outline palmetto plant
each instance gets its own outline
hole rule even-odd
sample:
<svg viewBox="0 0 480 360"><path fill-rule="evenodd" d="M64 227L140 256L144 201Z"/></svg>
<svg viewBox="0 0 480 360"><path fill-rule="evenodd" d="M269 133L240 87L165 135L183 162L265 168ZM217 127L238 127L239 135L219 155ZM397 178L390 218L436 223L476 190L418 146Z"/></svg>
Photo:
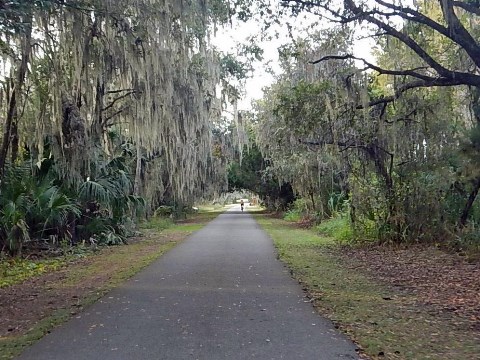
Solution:
<svg viewBox="0 0 480 360"><path fill-rule="evenodd" d="M128 172L128 158L123 156L119 156L107 161L97 163L97 171L98 175L93 179L89 178L80 185L78 191L78 199L83 205L83 212L82 223L80 227L83 237L96 237L101 242L112 244L121 242L125 242L128 231L126 224L131 223L130 219L135 216L136 211L145 207L145 201L140 197L131 194L133 187L131 177Z"/></svg>
<svg viewBox="0 0 480 360"><path fill-rule="evenodd" d="M55 158L48 158L34 165L28 162L9 168L0 187L0 248L12 254L18 254L27 242L51 246L58 246L63 240L73 244L79 241L88 240L109 245L124 243L134 226L134 219L140 209L146 207L143 198L133 195L133 186L129 171L134 160L131 155L122 151L120 156L105 159L101 153L91 167L93 175L82 182L73 183L64 181L56 171Z"/></svg>
<svg viewBox="0 0 480 360"><path fill-rule="evenodd" d="M32 189L31 194L31 205L27 217L31 225L32 235L43 240L47 235L60 240L71 240L72 236L72 227L74 227L75 220L78 219L81 214L80 206L75 201L71 199L55 184L53 180L44 180Z"/></svg>
<svg viewBox="0 0 480 360"><path fill-rule="evenodd" d="M24 243L29 240L29 231L25 218L27 212L30 205L30 200L27 194L29 185L27 179L21 175L25 173L26 168L19 168L15 169L10 169L6 174L0 190L0 244L1 248L6 250L12 254L20 253Z"/></svg>
<svg viewBox="0 0 480 360"><path fill-rule="evenodd" d="M40 177L41 172L35 171L26 163L8 170L0 189L0 237L1 245L13 254L20 252L24 244L32 239L43 240L50 238L61 240L70 240L72 236L71 230L74 223L81 213L79 205L65 194L62 188L55 184L55 179L50 172Z"/></svg>
<svg viewBox="0 0 480 360"><path fill-rule="evenodd" d="M20 195L16 200L9 200L2 204L2 209L0 213L1 220L0 221L0 242L2 249L6 249L11 254L16 254L21 252L24 243L30 239L29 235L28 226L25 221L25 207L23 203L27 201L24 196Z"/></svg>

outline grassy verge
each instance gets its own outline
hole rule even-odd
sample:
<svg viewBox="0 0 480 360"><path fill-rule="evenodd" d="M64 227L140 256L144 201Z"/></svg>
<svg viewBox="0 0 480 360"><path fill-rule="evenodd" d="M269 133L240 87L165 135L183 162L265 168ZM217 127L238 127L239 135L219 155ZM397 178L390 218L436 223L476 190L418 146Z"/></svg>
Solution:
<svg viewBox="0 0 480 360"><path fill-rule="evenodd" d="M287 264L295 277L305 288L320 313L328 317L355 341L366 355L374 359L460 359L464 360L477 359L480 352L480 343L474 334L454 322L446 313L444 317L430 314L428 306L419 305L414 294L401 293L386 287L372 277L345 265L349 261L336 252L338 240L331 237L317 235L314 231L294 228L283 220L270 218L257 214L256 219L264 229L273 239L281 260Z"/></svg>
<svg viewBox="0 0 480 360"><path fill-rule="evenodd" d="M94 253L90 253L78 262L65 263L59 272L57 267L45 270L45 274L33 273L36 277L35 281L40 280L42 276L49 277L38 289L38 298L48 293L52 293L58 307L53 310L51 308L37 309L40 315L32 326L16 333L11 336L0 336L0 359L11 359L19 354L26 348L41 338L53 328L69 319L82 309L96 301L110 290L134 275L192 233L202 227L216 216L219 212L200 212L186 221L175 224L169 220L154 219L141 225L141 230L144 236L131 242L130 245L104 248ZM28 311L33 305L27 301L23 309L19 306L16 311ZM17 284L16 293L21 292L22 286L29 287L28 281L24 284ZM9 287L5 287L3 291L7 292Z"/></svg>

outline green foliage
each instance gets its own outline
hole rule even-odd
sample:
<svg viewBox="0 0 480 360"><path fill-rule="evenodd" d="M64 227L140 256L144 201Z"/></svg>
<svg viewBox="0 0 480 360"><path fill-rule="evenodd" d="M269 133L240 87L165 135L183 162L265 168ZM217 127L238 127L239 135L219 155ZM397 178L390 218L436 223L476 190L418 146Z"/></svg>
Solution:
<svg viewBox="0 0 480 360"><path fill-rule="evenodd" d="M291 222L299 222L302 218L302 214L298 212L295 210L291 209L291 210L286 211L283 217L284 220Z"/></svg>
<svg viewBox="0 0 480 360"><path fill-rule="evenodd" d="M350 205L347 195L343 192L339 192L341 193L331 193L328 199L327 204L330 215L330 216L335 217L341 215L341 213L349 213L350 208L349 203Z"/></svg>
<svg viewBox="0 0 480 360"><path fill-rule="evenodd" d="M285 120L285 124L291 128L296 135L308 135L322 123L322 118L326 116L326 104L325 97L333 86L328 81L311 83L311 82L301 81L279 95L277 107L273 110L273 115L282 116Z"/></svg>
<svg viewBox="0 0 480 360"><path fill-rule="evenodd" d="M293 191L289 183L285 183L281 184L276 178L268 174L268 163L263 157L257 145L253 144L250 149L245 149L242 162L232 162L227 171L229 191L245 189L257 194L262 200L268 208L282 210L286 208L294 199Z"/></svg>
<svg viewBox="0 0 480 360"><path fill-rule="evenodd" d="M133 235L134 223L132 217L146 205L143 199L132 194L132 185L127 171L126 158L120 157L97 165L99 175L95 180L88 179L77 186L73 184L69 186L63 185L55 171L55 162L51 159L46 159L37 166L31 167L26 163L8 169L0 189L0 247L13 255L21 253L22 246L37 243L47 244L59 248L63 243L74 244L80 242L94 243L101 245L115 245L125 243L128 236Z"/></svg>
<svg viewBox="0 0 480 360"><path fill-rule="evenodd" d="M65 258L58 258L34 261L25 259L15 258L0 258L0 288L10 286L21 282L29 278L40 275L49 271L56 270L62 267L65 263Z"/></svg>
<svg viewBox="0 0 480 360"><path fill-rule="evenodd" d="M95 239L98 244L100 245L104 245L111 246L125 244L127 243L126 238L126 237L121 234L117 232L116 232L114 228L111 228L110 231L105 231L95 235Z"/></svg>
<svg viewBox="0 0 480 360"><path fill-rule="evenodd" d="M473 260L480 260L480 223L476 222L471 222L457 234L451 245L456 252L457 250L460 254L464 255Z"/></svg>
<svg viewBox="0 0 480 360"><path fill-rule="evenodd" d="M274 177L291 183L296 195L306 200L307 208L304 212L293 207L286 215L287 219L297 221L308 216L316 221L330 218L339 219L342 213L349 214L349 226L342 225L338 230L342 239L404 243L423 242L450 242L456 239L461 215L467 211L469 222L480 222L478 200L468 209L467 202L478 189L479 134L475 110L478 97L474 89L433 88L412 90L404 94L392 104L368 106L369 101L389 96L399 84L390 77L373 73L365 75L346 59L318 63L315 69L310 68L309 60L328 54L344 53L343 47L349 45L319 38L315 44L313 35L282 48L282 74L258 104L257 143L263 155L269 159L269 169ZM402 47L396 41L385 43L381 40L379 44L384 46L379 61L384 68L402 65L411 68L419 66L416 60L401 52ZM327 222L325 230L330 234L336 233L336 228L330 229ZM467 103L463 98L466 93L473 95ZM466 108L471 108L470 116L465 116ZM433 48L439 44L427 44Z"/></svg>
<svg viewBox="0 0 480 360"><path fill-rule="evenodd" d="M361 240L402 243L426 242L455 243L459 237L466 243L475 241L476 231L473 227L461 230L463 223L479 224L480 205L477 196L479 186L480 92L478 87L434 87L425 78L441 76L424 59L405 39L414 39L415 43L446 69L463 72L468 79L478 72L472 62L472 54L461 44L430 27L421 19L429 18L442 25L450 15L436 2L425 2L414 7L418 18L413 17L395 29L409 35L402 39L390 31L376 38L376 67L364 62L363 69L346 54L354 53L351 48L355 39L353 26L335 26L315 32L310 29L305 35L281 46L280 51L281 72L257 104L256 137L257 145L268 162L268 169L273 178L290 183L297 197L305 200L308 209L302 211L294 207L286 214L286 219L297 220L308 215L316 220L334 218L320 226L329 234L342 233L339 237ZM363 15L370 14L373 25L382 28L379 14L392 9L389 5L375 9L358 1L347 2L344 11L334 9L340 21L350 18L352 25ZM331 3L308 4L294 0L290 5L295 15L307 11L319 15L322 7L334 10ZM474 14L460 11L458 15L466 34L478 35L478 24L467 20ZM404 15L412 9L407 6L397 10ZM401 69L416 69L416 74L409 70L400 77ZM334 225L340 222L338 232Z"/></svg>
<svg viewBox="0 0 480 360"><path fill-rule="evenodd" d="M26 168L20 169L9 170L6 175L2 184L3 191L0 192L0 247L13 254L21 251L24 242L29 240L28 226L25 221L26 214L28 210L30 201L28 195L29 187L29 183L24 176Z"/></svg>
<svg viewBox="0 0 480 360"><path fill-rule="evenodd" d="M72 200L64 193L62 189L55 185L53 180L49 181L46 177L31 188L31 202L28 209L27 220L30 225L30 229L33 237L43 238L47 235L54 235L60 240L66 239L71 241L71 235L68 231L69 224L79 218L81 214L81 210L79 204Z"/></svg>
<svg viewBox="0 0 480 360"><path fill-rule="evenodd" d="M322 222L314 228L319 233L333 238L339 242L351 242L354 238L354 233L352 225L348 215L346 214L342 214L327 220L322 221Z"/></svg>
<svg viewBox="0 0 480 360"><path fill-rule="evenodd" d="M284 217L284 221L285 220L292 222L297 222L303 219L306 214L308 212L306 200L302 198L297 198L291 205L289 210L285 213Z"/></svg>
<svg viewBox="0 0 480 360"><path fill-rule="evenodd" d="M172 206L162 205L156 209L154 213L154 217L168 217L173 214L173 212L174 210Z"/></svg>
<svg viewBox="0 0 480 360"><path fill-rule="evenodd" d="M229 78L237 79L238 80L245 79L250 71L252 71L251 67L247 64L238 60L237 57L231 54L226 54L221 58L220 62L220 66L224 77Z"/></svg>

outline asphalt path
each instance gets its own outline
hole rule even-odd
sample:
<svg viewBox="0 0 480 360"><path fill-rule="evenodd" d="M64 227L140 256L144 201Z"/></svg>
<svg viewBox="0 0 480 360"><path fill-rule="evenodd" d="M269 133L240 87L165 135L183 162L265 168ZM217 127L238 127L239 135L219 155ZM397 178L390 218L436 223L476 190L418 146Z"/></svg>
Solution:
<svg viewBox="0 0 480 360"><path fill-rule="evenodd" d="M239 205L224 213L163 256L149 267L62 326L56 329L22 354L20 360L90 360L97 359L108 360L163 359L167 360L264 359L314 359L318 360L357 359L354 344L337 332L330 322L317 315L298 284L289 276L289 272L276 258L271 239L261 230L250 214L240 212Z"/></svg>

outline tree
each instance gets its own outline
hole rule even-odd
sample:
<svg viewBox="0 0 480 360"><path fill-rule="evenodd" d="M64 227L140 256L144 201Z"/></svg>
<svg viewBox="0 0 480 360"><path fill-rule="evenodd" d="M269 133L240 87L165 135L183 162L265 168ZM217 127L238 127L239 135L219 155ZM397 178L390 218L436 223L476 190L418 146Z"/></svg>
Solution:
<svg viewBox="0 0 480 360"><path fill-rule="evenodd" d="M330 199L347 190L345 167L337 153L337 148L331 145L347 143L349 132L342 133L333 122L335 117L341 117L342 109L333 109L341 102L339 92L343 83L342 76L348 75L352 68L346 61L315 66L309 63L310 58L343 46L348 35L348 31L326 31L313 34L311 38L298 38L279 48L282 71L276 83L267 90L263 99L257 103L256 141L269 165L269 172L281 181L291 184L296 196L304 198L308 211L313 213L318 220L332 215L331 208L328 204Z"/></svg>
<svg viewBox="0 0 480 360"><path fill-rule="evenodd" d="M380 120L384 120L388 104L394 102L405 92L420 88L468 86L472 95L471 107L477 122L473 126L478 128L480 118L478 94L480 90L480 45L478 38L480 31L479 23L480 17L480 2L473 0L456 1L452 0L441 0L429 2L416 2L410 6L404 4L400 1L375 0L371 2L345 0L341 9L334 2L321 0L317 1L283 0L282 4L297 15L304 10L317 15L323 20L343 25L366 24L371 36L386 42L397 42L398 54L406 52L418 58L414 66L402 66L397 63L386 66L378 65L354 56L351 52L342 51L326 55L312 60L314 64L335 60L357 60L364 64L363 70L369 70L380 76L389 76L394 78L392 90L376 95L372 93L367 102L355 105L359 109L380 105ZM459 218L459 224L464 227L480 188L480 175L476 175L472 180L472 188ZM443 43L443 51L429 45L434 37L436 44ZM445 56L446 52L456 55L452 58Z"/></svg>
<svg viewBox="0 0 480 360"><path fill-rule="evenodd" d="M3 16L0 27L3 31L2 40L7 48L4 53L8 67L14 72L4 84L6 97L4 135L0 150L0 169L15 162L18 153L17 144L28 147L33 157L39 160L50 155L44 152L44 143L48 142L59 174L68 182L81 183L87 177L97 177L95 162L99 156L112 157L115 151L112 133L135 146L136 158L133 186L136 195L156 197L168 186L174 198L186 202L191 202L199 188L206 183L214 165L211 156L211 124L219 115L220 107L215 88L220 81L220 54L209 47L207 41L210 23L227 21L223 8L210 8L202 1L194 1L180 7L177 2L149 1L132 2L128 1L61 0L29 1L16 0L2 3L0 10ZM157 162L164 174L152 178L152 182L163 181L163 185L151 184L158 192L149 190L144 158L162 157ZM77 41L71 42L71 34L77 35ZM12 161L8 163L8 153L12 154ZM25 136L26 132L35 136Z"/></svg>
<svg viewBox="0 0 480 360"><path fill-rule="evenodd" d="M327 19L330 15L333 21L341 24L368 23L373 32L373 36L390 37L396 39L402 43L422 60L423 66L412 69L382 68L362 59L366 69L370 69L382 74L404 77L408 80L399 83L393 94L387 97L372 100L370 105L393 101L402 93L410 89L421 87L469 85L476 87L480 86L480 45L477 40L477 19L471 19L480 16L480 6L478 1L468 1L438 0L435 4L441 8L441 15L436 18L428 15L429 9L428 3L417 2L415 6L407 6L395 1L374 0L370 6L363 2L352 0L345 0L343 10L337 10L334 4L329 1L317 1L283 0L284 5L292 7L296 11L306 10L319 15L323 9ZM432 54L419 42L424 33L431 30L440 35L456 49L461 60L455 64L446 64L441 54ZM332 54L313 61L315 63L335 59L354 59L353 54ZM417 33L406 30L403 26L414 26Z"/></svg>

